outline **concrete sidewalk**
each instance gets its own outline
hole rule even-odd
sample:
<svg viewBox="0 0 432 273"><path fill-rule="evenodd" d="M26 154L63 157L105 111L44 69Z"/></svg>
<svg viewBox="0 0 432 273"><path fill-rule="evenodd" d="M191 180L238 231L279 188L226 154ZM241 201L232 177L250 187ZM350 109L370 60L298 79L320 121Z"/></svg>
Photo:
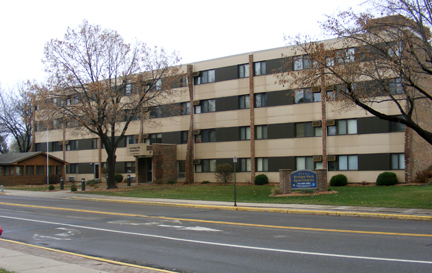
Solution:
<svg viewBox="0 0 432 273"><path fill-rule="evenodd" d="M6 195L26 197L82 200L100 202L130 203L144 205L183 207L203 209L233 210L286 213L343 216L370 217L415 220L432 220L432 210L426 209L409 209L374 207L333 206L321 205L281 204L257 203L238 203L234 206L233 202L167 199L144 198L122 197L72 193L68 190L44 192L11 190L5 190ZM0 240L0 268L17 272L47 272L51 273L58 272L78 272L82 273L105 272L171 272L164 270L152 269L143 267L137 268L132 265L122 264L117 264L101 259L94 259L80 255L28 245Z"/></svg>

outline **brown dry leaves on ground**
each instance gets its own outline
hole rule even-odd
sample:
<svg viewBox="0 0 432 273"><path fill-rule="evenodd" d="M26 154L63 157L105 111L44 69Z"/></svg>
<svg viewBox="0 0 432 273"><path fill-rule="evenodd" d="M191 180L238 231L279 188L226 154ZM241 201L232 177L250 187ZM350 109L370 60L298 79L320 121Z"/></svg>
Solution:
<svg viewBox="0 0 432 273"><path fill-rule="evenodd" d="M270 197L281 197L298 196L306 196L323 195L332 194L336 194L339 192L331 190L333 191L316 192L312 193L298 192L294 192L287 194L282 194L270 195Z"/></svg>

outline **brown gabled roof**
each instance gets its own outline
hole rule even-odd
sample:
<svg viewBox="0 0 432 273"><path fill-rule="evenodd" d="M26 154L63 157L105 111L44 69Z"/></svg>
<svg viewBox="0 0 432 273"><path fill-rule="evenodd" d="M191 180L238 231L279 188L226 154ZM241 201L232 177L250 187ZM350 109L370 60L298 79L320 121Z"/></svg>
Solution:
<svg viewBox="0 0 432 273"><path fill-rule="evenodd" d="M46 156L46 153L42 152L28 152L26 153L16 153L4 154L0 154L0 165L11 165L16 164L21 161L40 155L42 155ZM68 164L67 162L51 155L49 155L49 157L58 161Z"/></svg>

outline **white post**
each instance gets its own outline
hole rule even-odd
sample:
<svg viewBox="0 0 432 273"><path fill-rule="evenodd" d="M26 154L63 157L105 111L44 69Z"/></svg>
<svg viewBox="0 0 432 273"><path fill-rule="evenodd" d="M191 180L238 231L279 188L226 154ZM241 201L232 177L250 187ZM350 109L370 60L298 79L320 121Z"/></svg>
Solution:
<svg viewBox="0 0 432 273"><path fill-rule="evenodd" d="M49 127L47 124L47 143L46 141L47 145L47 166L46 171L47 181L47 185L49 185L49 129L48 131Z"/></svg>

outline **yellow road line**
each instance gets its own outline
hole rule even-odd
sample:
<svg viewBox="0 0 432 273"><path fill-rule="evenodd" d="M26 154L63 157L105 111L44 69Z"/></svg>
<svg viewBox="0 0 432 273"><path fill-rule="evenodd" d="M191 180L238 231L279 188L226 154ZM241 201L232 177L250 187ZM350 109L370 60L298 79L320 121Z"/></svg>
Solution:
<svg viewBox="0 0 432 273"><path fill-rule="evenodd" d="M6 239L0 239L0 241L8 242L31 247L37 248L60 253L76 256L93 260L109 263L124 266L126 266L138 268L152 270L160 272L171 273L175 273L174 271L170 271L166 270L143 266L139 265L126 263L108 259L91 256L80 254L75 253L66 251L49 248L35 245L24 243Z"/></svg>
<svg viewBox="0 0 432 273"><path fill-rule="evenodd" d="M19 204L0 202L0 204L5 205L24 207L56 210L78 212L97 214L111 215L133 217L149 218L169 220L176 220L188 222L206 223L227 225L238 226L259 227L266 228L283 229L290 230L313 231L344 233L366 234L379 235L401 236L424 237L431 237L432 239L432 234L422 234L406 233L384 232L365 231L351 230L326 229L320 228L293 227L285 226L264 225L258 224L239 223L222 221L204 220L197 219L179 218L159 216L149 216L145 215L133 214L110 212L106 212L86 210L76 209L62 208L58 208L42 206Z"/></svg>
<svg viewBox="0 0 432 273"><path fill-rule="evenodd" d="M177 207L191 208L204 209L223 210L232 211L244 211L267 212L277 213L294 214L316 215L335 216L367 217L376 218L410 220L432 221L432 216L407 215L378 213L356 212L331 211L319 210L302 210L290 209L268 208L263 208L224 206L202 205L187 204L183 204L164 202L155 202L137 201L123 200L101 199L93 198L73 197L73 199L100 202L118 203L131 204L135 204L156 206Z"/></svg>

